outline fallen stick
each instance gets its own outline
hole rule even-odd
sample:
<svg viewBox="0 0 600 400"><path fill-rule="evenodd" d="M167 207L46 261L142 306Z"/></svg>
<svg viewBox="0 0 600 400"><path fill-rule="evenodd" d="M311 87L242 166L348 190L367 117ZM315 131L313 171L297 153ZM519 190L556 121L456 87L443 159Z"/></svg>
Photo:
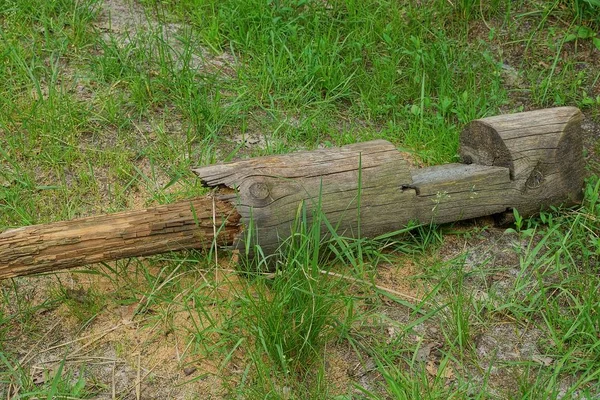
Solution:
<svg viewBox="0 0 600 400"><path fill-rule="evenodd" d="M287 238L301 206L310 220L313 211L319 210L340 235L370 237L400 230L411 221L444 223L490 215L511 214L514 208L525 217L552 206L577 204L581 201L584 171L579 109L572 107L562 107L475 120L467 126L460 136L460 155L463 162L410 170L407 162L390 142L378 140L336 148L256 158L193 169L204 185L217 189L212 195L147 209L19 228L0 233L0 279L131 257L144 256L185 249L208 249L214 244L228 248L243 248L248 240L261 246L265 253L274 253L283 238Z"/></svg>

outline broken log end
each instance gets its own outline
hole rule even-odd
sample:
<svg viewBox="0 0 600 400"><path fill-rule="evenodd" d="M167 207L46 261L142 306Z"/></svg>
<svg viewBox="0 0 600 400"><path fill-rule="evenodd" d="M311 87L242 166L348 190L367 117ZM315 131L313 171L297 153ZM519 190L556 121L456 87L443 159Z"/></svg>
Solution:
<svg viewBox="0 0 600 400"><path fill-rule="evenodd" d="M582 113L576 107L560 107L555 108L491 117L473 121L464 129L460 137L460 155L463 162L483 165L507 167L515 190L499 196L508 208L516 208L522 216L530 216L551 206L580 204L582 197L582 190L585 177L581 128Z"/></svg>

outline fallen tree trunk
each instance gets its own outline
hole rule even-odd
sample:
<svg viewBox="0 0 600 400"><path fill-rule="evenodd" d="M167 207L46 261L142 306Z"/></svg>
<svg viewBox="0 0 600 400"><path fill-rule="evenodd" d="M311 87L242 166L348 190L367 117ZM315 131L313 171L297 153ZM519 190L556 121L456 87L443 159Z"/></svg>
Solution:
<svg viewBox="0 0 600 400"><path fill-rule="evenodd" d="M408 222L443 223L496 214L510 214L515 208L525 217L553 205L574 204L581 202L584 170L580 132L581 112L571 106L476 120L467 126L460 137L462 164L450 164L412 170L392 143L379 140L336 148L251 159L193 169L204 185L217 189L212 196L141 210L10 230L0 234L0 279L79 266L99 262L193 248L208 248L214 244L229 248L251 248L259 244L265 253L274 253L283 238L288 237L299 210L305 210L309 223L314 212L319 212L339 234L354 237L372 237L402 229Z"/></svg>

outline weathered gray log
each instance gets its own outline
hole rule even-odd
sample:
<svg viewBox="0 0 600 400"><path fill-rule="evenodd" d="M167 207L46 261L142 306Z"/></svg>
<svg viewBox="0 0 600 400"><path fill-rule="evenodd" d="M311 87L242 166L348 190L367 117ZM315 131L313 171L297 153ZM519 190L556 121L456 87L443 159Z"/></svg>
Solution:
<svg viewBox="0 0 600 400"><path fill-rule="evenodd" d="M510 213L513 208L525 217L553 205L571 205L581 201L584 172L580 127L581 113L571 106L476 120L467 126L460 137L462 164L450 164L412 170L390 142L379 140L336 148L257 158L193 169L204 185L219 189L211 196L143 210L28 227L0 233L0 279L10 277L73 267L97 262L191 248L209 248L216 241L222 247L244 248L246 244L259 244L265 253L273 253L288 234L301 209L310 220L314 212L319 211L341 236L372 237L400 230L412 221L424 223L443 223L489 215Z"/></svg>
<svg viewBox="0 0 600 400"><path fill-rule="evenodd" d="M391 143L383 140L377 140L337 148L250 159L230 163L213 165L192 170L200 177L203 184L210 187L226 186L235 190L235 194L218 197L223 201L231 201L242 218L242 225L255 228L250 234L266 253L271 253L276 249L281 239L289 236L291 226L298 214L300 204L305 207L309 216L319 207L331 224L338 227L338 232L344 235L370 237L399 229L400 225L415 218L415 190L410 187L412 182L411 173L407 162ZM241 248L249 236L246 230L236 245ZM394 218L389 217L392 210Z"/></svg>
<svg viewBox="0 0 600 400"><path fill-rule="evenodd" d="M498 193L498 200L502 201L509 209L517 209L520 214L527 216L554 205L579 203L582 199L582 189L585 177L581 128L582 114L576 107L562 107L528 112L497 116L474 121L469 124L460 137L460 153L463 163L505 167L509 169L512 182L512 186Z"/></svg>
<svg viewBox="0 0 600 400"><path fill-rule="evenodd" d="M255 228L249 233L265 252L273 252L284 238L289 236L292 221L296 218L299 204L303 204L310 215L318 205L324 216L340 235L370 237L399 230L411 221L426 223L442 223L508 212L516 208L522 216L528 216L552 205L571 205L581 201L584 173L581 135L580 130L581 112L575 107L562 107L475 120L465 128L460 137L462 164L451 164L412 170L390 142L379 140L331 149L252 159L193 169L204 184L211 187L227 186L237 192L219 199L232 202L242 217L241 224ZM239 236L236 246L240 249L248 239L248 231Z"/></svg>

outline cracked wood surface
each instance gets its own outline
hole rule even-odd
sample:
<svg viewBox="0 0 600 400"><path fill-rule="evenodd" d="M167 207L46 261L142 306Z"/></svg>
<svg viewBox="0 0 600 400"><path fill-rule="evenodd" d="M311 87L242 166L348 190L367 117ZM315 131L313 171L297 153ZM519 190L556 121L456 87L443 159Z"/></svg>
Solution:
<svg viewBox="0 0 600 400"><path fill-rule="evenodd" d="M492 117L473 121L463 131L460 138L460 153L463 163L507 167L514 185L497 195L510 209L517 209L521 215L531 215L552 206L577 204L581 202L585 175L581 129L582 114L576 107L561 107Z"/></svg>
<svg viewBox="0 0 600 400"><path fill-rule="evenodd" d="M407 187L413 182L407 162L391 143L381 140L368 142L350 145L339 148L323 149L276 156L263 157L198 168L193 170L205 185L213 187L226 186L235 190L237 194L219 199L233 201L244 225L253 227L240 236L238 247L242 249L244 240L251 239L269 253L275 251L281 239L289 236L291 227L302 205L305 209L310 223L313 211L320 210L341 235L371 237L400 229L403 224L414 218L414 190Z"/></svg>
<svg viewBox="0 0 600 400"><path fill-rule="evenodd" d="M411 170L393 144L379 140L336 148L244 160L193 169L204 184L210 187L229 187L237 193L220 199L234 203L242 218L242 225L253 227L240 236L236 246L241 249L249 238L267 253L274 252L282 239L287 237L302 205L309 221L317 208L340 235L352 237L371 237L400 230L412 221L423 223L444 223L488 215L503 215L500 220L507 218L515 208L525 217L550 206L571 205L580 202L584 174L581 136L580 132L581 112L575 107L562 107L481 119L468 125L460 136L462 164L450 164ZM327 232L324 223L321 231Z"/></svg>
<svg viewBox="0 0 600 400"><path fill-rule="evenodd" d="M131 211L14 229L0 233L0 279L29 274L45 272L131 257L153 255L177 250L211 248L216 230L218 244L231 245L240 229L239 222L240 218L230 203L204 197L136 211ZM216 220L213 222L213 203Z"/></svg>

